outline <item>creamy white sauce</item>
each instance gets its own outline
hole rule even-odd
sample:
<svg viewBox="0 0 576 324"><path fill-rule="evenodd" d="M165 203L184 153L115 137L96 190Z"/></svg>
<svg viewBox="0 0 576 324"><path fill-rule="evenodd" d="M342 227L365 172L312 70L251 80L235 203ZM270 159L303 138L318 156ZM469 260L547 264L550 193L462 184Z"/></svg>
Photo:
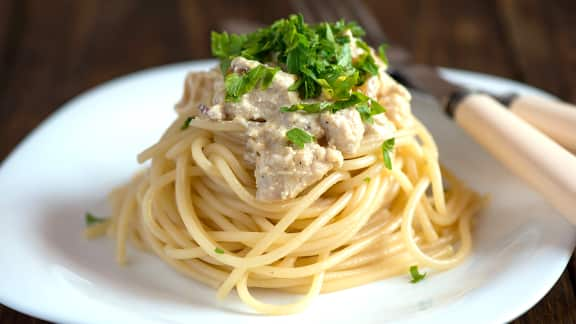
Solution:
<svg viewBox="0 0 576 324"><path fill-rule="evenodd" d="M354 107L341 110L335 113L328 112L313 114L294 112L281 112L280 108L302 102L297 92L287 90L296 80L296 76L280 71L276 73L269 88L265 89L255 89L241 96L238 102L225 102L224 97L225 92L223 78L219 71L192 73L187 78L205 86L205 93L193 93L193 90L186 90L181 101L177 106L179 113L188 113L203 119L218 121L235 121L246 126L244 160L254 168L257 189L256 198L263 200L279 200L293 198L311 185L322 179L329 171L341 166L346 155L355 154L365 137L370 136L372 140L391 138L396 130L393 119L409 112L409 93L386 74L384 65L381 65L381 76L370 77L359 89L363 93L384 103L387 112L373 116L373 124L364 123ZM299 128L313 135L318 141L313 143L306 143L302 149L296 148L286 139L286 132L293 128ZM261 64L238 56L231 62L231 70L246 72ZM389 95L387 101L381 98L383 91ZM361 54L357 48L353 48L355 55ZM192 81L187 81L187 88L191 87Z"/></svg>

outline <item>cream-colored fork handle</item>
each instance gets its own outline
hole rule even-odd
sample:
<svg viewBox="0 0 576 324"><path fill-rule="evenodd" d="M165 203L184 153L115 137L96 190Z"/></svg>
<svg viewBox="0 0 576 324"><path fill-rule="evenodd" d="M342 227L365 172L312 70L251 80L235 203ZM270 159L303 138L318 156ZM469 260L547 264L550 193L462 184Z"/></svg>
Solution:
<svg viewBox="0 0 576 324"><path fill-rule="evenodd" d="M576 153L576 106L562 101L531 95L522 95L512 101L509 108L512 112L528 122L565 147Z"/></svg>
<svg viewBox="0 0 576 324"><path fill-rule="evenodd" d="M456 122L497 159L541 194L553 206L572 223L576 225L576 157L565 149L525 121L521 119L489 96L480 94L472 94L465 97L455 108L454 115Z"/></svg>

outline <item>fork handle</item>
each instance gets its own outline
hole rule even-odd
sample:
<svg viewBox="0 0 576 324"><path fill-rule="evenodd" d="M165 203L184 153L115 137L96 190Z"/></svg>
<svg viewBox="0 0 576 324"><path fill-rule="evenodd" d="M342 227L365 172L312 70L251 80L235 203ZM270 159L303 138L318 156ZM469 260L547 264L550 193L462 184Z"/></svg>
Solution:
<svg viewBox="0 0 576 324"><path fill-rule="evenodd" d="M528 122L568 149L576 152L576 106L562 101L531 95L520 95L513 99L509 105L510 110L515 114Z"/></svg>
<svg viewBox="0 0 576 324"><path fill-rule="evenodd" d="M517 116L494 99L484 94L468 94L454 104L453 112L456 122L497 159L541 194L553 206L572 223L576 225L576 157L538 130Z"/></svg>

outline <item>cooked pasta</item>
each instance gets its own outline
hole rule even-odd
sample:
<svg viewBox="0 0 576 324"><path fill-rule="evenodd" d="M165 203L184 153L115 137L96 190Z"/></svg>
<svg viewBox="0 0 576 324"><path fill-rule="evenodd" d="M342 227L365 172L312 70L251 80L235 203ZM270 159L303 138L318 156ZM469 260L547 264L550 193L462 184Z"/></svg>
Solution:
<svg viewBox="0 0 576 324"><path fill-rule="evenodd" d="M363 83L357 81L351 93L361 99L366 97L369 112L379 105L387 110L364 116L360 104L337 111L308 112L304 110L331 96L325 89L314 99L305 100L289 87L303 77L288 73L281 62L259 61L239 55L229 61L223 76L217 68L207 72L191 72L186 79L183 96L176 109L178 116L159 141L138 155L138 162L150 161L150 166L111 194L112 216L105 224L87 228L88 235L95 236L105 231L116 240L117 263L125 264L127 243L155 254L180 273L217 289L217 297L224 298L235 288L242 301L258 312L269 314L287 314L301 311L320 293L336 291L407 273L415 265L434 270L445 270L454 267L468 256L472 248L471 221L485 200L439 165L439 153L433 138L423 124L410 112L410 94L385 73L386 65L371 49L360 50L353 46L355 37L344 25L340 34L349 37L352 50L351 63L371 55L378 68L377 74L367 74ZM268 85L255 86L234 103L230 100L229 78L247 75L263 66L272 74ZM253 288L273 289L304 295L297 303L273 306L257 299L250 293ZM241 114L249 109L275 110L250 117ZM362 132L340 125L357 125L352 120L360 120ZM298 139L291 139L287 133L299 126ZM338 25L332 25L332 32L337 35ZM336 116L344 118L332 123ZM292 172L290 167L303 169Z"/></svg>

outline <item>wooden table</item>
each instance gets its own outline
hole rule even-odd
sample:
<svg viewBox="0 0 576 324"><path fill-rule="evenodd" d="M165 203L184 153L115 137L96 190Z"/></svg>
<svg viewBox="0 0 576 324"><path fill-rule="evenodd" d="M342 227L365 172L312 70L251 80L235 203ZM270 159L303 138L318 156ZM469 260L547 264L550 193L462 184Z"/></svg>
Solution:
<svg viewBox="0 0 576 324"><path fill-rule="evenodd" d="M209 30L218 29L224 19L241 18L268 23L293 11L286 1L251 1L221 0L199 1L138 1L134 0L110 1L66 1L0 0L0 160L4 159L9 153L29 132L67 100L101 83L125 74L146 68L170 63L209 57ZM576 0L503 0L499 1L423 0L385 1L365 1L377 16L390 38L413 51L417 61L444 66L478 71L513 79L536 86L572 102L576 102ZM576 323L575 275L576 265L573 260L547 297L513 323ZM0 305L0 323L38 323L43 322Z"/></svg>

